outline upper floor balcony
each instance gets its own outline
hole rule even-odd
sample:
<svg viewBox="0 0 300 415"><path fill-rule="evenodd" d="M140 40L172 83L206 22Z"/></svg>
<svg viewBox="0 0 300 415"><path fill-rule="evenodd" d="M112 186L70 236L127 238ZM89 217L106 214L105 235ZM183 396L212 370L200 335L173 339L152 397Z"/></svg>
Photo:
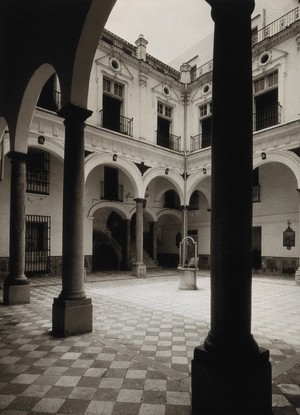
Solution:
<svg viewBox="0 0 300 415"><path fill-rule="evenodd" d="M194 151L200 149L206 148L211 146L211 131L206 133L205 134L201 133L197 135L193 136L191 136L190 145L190 151Z"/></svg>
<svg viewBox="0 0 300 415"><path fill-rule="evenodd" d="M298 20L299 20L300 16L299 7L297 7L282 16L276 20L265 26L259 30L253 30L252 35L252 47L266 39L271 37L281 32L286 29ZM192 81L196 80L203 75L212 71L213 69L213 60L210 60L196 69L192 77Z"/></svg>
<svg viewBox="0 0 300 415"><path fill-rule="evenodd" d="M157 135L157 143L159 146L167 148L172 150L179 151L181 150L181 137L170 133L168 134L164 134L159 131L156 131Z"/></svg>
<svg viewBox="0 0 300 415"><path fill-rule="evenodd" d="M276 125L281 123L281 113L282 107L278 102L276 105L269 107L263 109L253 114L253 131L257 131Z"/></svg>
<svg viewBox="0 0 300 415"><path fill-rule="evenodd" d="M112 111L113 112L108 111L104 111L103 108L100 112L100 126L107 129L123 134L127 135L131 137L133 136L133 118L129 118L122 115L117 114L117 115Z"/></svg>

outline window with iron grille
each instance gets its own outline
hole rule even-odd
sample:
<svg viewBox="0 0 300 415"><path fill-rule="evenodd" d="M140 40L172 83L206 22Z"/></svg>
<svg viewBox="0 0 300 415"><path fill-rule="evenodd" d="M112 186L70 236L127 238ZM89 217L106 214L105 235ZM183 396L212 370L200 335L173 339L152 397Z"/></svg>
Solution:
<svg viewBox="0 0 300 415"><path fill-rule="evenodd" d="M49 216L30 215L26 215L26 226L25 249L25 272L30 273L48 273L50 270L50 241L51 219Z"/></svg>
<svg viewBox="0 0 300 415"><path fill-rule="evenodd" d="M36 148L29 148L27 156L26 175L27 186L25 190L29 193L32 193L49 195L50 191L50 154L43 150Z"/></svg>

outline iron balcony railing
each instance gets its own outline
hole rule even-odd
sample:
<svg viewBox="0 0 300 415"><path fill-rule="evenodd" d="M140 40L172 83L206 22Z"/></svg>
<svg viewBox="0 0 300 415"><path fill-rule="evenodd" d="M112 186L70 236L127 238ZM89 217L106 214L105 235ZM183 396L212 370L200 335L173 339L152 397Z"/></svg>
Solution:
<svg viewBox="0 0 300 415"><path fill-rule="evenodd" d="M157 135L157 143L159 146L167 148L172 150L179 151L181 150L181 137L169 133L168 135L163 134L158 131L156 131Z"/></svg>
<svg viewBox="0 0 300 415"><path fill-rule="evenodd" d="M201 133L197 135L193 136L191 136L190 145L190 150L191 152L194 151L201 149L206 148L211 146L211 132L206 132L205 134Z"/></svg>
<svg viewBox="0 0 300 415"><path fill-rule="evenodd" d="M257 131L276 125L281 123L281 111L282 107L278 102L276 105L266 108L253 114L253 131Z"/></svg>
<svg viewBox="0 0 300 415"><path fill-rule="evenodd" d="M298 7L282 16L278 19L267 25L255 33L253 34L252 41L252 45L254 45L260 42L269 37L271 37L285 29L295 22L299 19L299 9Z"/></svg>
<svg viewBox="0 0 300 415"><path fill-rule="evenodd" d="M282 31L298 20L300 17L299 8L297 7L266 26L252 34L252 46L253 46L267 38L271 37ZM192 82L201 76L212 71L213 69L213 60L210 60L201 66L197 68L193 76Z"/></svg>
<svg viewBox="0 0 300 415"><path fill-rule="evenodd" d="M124 134L132 137L133 135L133 118L129 118L122 115L118 116L116 116L112 113L108 115L104 113L103 108L100 112L100 123L101 127L105 128Z"/></svg>

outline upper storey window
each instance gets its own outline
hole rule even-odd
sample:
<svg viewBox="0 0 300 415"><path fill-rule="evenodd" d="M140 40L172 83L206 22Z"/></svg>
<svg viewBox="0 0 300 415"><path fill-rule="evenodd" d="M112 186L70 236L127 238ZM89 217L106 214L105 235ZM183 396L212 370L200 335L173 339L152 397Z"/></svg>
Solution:
<svg viewBox="0 0 300 415"><path fill-rule="evenodd" d="M278 101L278 72L276 71L272 73L265 76L254 81L254 103L255 111L253 121L253 126L254 132L280 123L281 113L281 106Z"/></svg>
<svg viewBox="0 0 300 415"><path fill-rule="evenodd" d="M104 77L103 80L103 108L100 112L101 118L101 126L108 129L124 134L132 136L132 132L133 120L123 116L124 106L124 85L111 79Z"/></svg>

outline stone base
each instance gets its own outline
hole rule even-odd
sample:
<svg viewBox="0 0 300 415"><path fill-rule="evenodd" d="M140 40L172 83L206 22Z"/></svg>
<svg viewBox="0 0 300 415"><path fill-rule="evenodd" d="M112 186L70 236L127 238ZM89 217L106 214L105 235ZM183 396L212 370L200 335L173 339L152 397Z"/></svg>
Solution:
<svg viewBox="0 0 300 415"><path fill-rule="evenodd" d="M10 285L9 284L4 282L3 293L3 301L4 305L11 305L26 304L30 303L30 286L28 281L26 284Z"/></svg>
<svg viewBox="0 0 300 415"><path fill-rule="evenodd" d="M190 268L178 267L177 269L179 273L179 284L178 289L183 290L197 290L196 279L196 269L194 268Z"/></svg>
<svg viewBox="0 0 300 415"><path fill-rule="evenodd" d="M192 361L192 404L193 414L198 415L272 415L272 391L271 368L269 360L269 351L264 349L259 349L259 353L250 359L235 359L235 356L230 356L229 362L225 357L217 359L204 349L204 346L198 346L194 352L194 358Z"/></svg>
<svg viewBox="0 0 300 415"><path fill-rule="evenodd" d="M63 337L87 333L92 332L93 328L93 312L91 299L73 300L62 300L58 298L54 298L52 309L52 335L59 337Z"/></svg>
<svg viewBox="0 0 300 415"><path fill-rule="evenodd" d="M295 284L299 286L300 286L300 268L298 268L295 273Z"/></svg>
<svg viewBox="0 0 300 415"><path fill-rule="evenodd" d="M146 277L146 265L142 263L134 263L132 267L132 275L141 278Z"/></svg>

